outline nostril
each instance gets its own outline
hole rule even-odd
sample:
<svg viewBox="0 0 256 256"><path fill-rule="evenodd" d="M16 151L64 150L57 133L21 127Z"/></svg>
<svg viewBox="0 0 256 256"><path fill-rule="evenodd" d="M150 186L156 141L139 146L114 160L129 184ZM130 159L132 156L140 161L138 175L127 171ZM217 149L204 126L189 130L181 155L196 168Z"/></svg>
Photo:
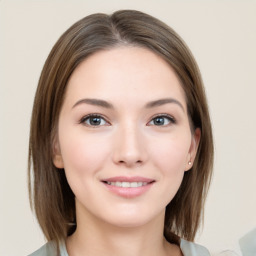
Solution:
<svg viewBox="0 0 256 256"><path fill-rule="evenodd" d="M119 164L130 165L128 166L136 165L140 165L144 162L141 160L134 161L130 160L124 161L126 160L122 160L118 161Z"/></svg>

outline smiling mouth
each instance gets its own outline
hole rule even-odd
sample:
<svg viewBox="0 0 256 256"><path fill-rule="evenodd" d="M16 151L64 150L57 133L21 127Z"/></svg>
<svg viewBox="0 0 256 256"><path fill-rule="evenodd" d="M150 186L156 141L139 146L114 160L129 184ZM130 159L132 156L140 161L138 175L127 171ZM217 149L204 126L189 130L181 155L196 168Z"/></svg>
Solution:
<svg viewBox="0 0 256 256"><path fill-rule="evenodd" d="M103 182L109 185L118 187L127 188L135 188L145 186L153 182L154 181L150 182L123 182L119 181L115 182L105 181Z"/></svg>
<svg viewBox="0 0 256 256"><path fill-rule="evenodd" d="M109 191L121 197L128 198L134 198L139 196L147 192L152 186L156 181L156 180L151 179L143 177L136 176L134 177L130 177L121 176L117 177L114 177L102 180L101 181Z"/></svg>

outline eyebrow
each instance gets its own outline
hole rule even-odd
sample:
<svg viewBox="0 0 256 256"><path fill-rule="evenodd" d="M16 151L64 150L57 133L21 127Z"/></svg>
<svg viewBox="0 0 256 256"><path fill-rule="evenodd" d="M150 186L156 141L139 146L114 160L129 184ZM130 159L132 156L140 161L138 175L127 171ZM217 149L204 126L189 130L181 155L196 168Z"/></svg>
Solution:
<svg viewBox="0 0 256 256"><path fill-rule="evenodd" d="M177 104L185 113L185 110L183 106L178 100L171 98L163 98L165 99L161 99L153 101L152 101L146 104L146 108L151 108L160 106L170 103L172 103Z"/></svg>
<svg viewBox="0 0 256 256"><path fill-rule="evenodd" d="M102 107L110 109L113 109L114 108L113 105L108 102L104 100L96 99L91 99L85 98L87 99L82 99L75 103L72 108L73 108L79 105L84 103L88 104Z"/></svg>
<svg viewBox="0 0 256 256"><path fill-rule="evenodd" d="M112 104L104 100L98 99L94 99L86 98L78 101L74 104L72 108L74 108L79 105L82 104L89 104L91 105L103 107L109 109L113 109L114 107ZM145 106L147 108L152 108L164 105L169 103L173 103L178 105L184 111L185 111L183 106L178 100L171 98L163 98L165 99L161 99L153 101L148 102Z"/></svg>

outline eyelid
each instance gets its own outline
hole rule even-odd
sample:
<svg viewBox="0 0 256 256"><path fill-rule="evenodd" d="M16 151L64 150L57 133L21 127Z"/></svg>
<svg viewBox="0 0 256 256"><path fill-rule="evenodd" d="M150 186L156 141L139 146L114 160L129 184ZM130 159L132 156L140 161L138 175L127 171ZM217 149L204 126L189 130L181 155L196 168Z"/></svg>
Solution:
<svg viewBox="0 0 256 256"><path fill-rule="evenodd" d="M153 116L147 124L147 125L151 125L149 123L153 121L155 118L160 117L167 118L170 122L170 124L166 125L161 125L165 127L171 124L175 124L176 123L176 119L171 115L167 114L163 114L163 113L161 114L157 114Z"/></svg>
<svg viewBox="0 0 256 256"><path fill-rule="evenodd" d="M79 124L82 124L88 127L96 128L99 127L103 126L107 126L111 125L110 123L104 115L97 113L91 113L89 114L84 116L79 120ZM171 115L162 113L163 114L157 114L153 116L147 124L147 125L151 125L150 122L152 122L155 118L160 117L167 118L169 120L170 124L166 125L161 125L163 126L167 126L171 124L175 124L176 123L176 119ZM85 123L86 120L91 117L97 117L102 119L107 123L103 125L89 125Z"/></svg>
<svg viewBox="0 0 256 256"><path fill-rule="evenodd" d="M96 128L98 127L105 126L109 126L110 124L111 123L107 120L108 119L101 114L95 113L91 113L89 114L84 116L79 120L79 124L82 124L88 127ZM84 122L89 118L91 118L92 117L97 117L102 119L107 123L103 125L89 125Z"/></svg>

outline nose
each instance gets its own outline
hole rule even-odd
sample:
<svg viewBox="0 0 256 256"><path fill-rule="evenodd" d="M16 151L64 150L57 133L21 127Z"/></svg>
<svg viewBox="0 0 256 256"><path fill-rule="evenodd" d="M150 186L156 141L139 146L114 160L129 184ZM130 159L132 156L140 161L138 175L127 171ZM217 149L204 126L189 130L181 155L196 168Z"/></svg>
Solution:
<svg viewBox="0 0 256 256"><path fill-rule="evenodd" d="M125 166L130 168L133 167L139 166L145 163L147 159L147 153L145 140L143 134L144 133L137 128L132 126L133 127L120 127L116 133L114 138L115 142L114 143L113 160L116 164Z"/></svg>

